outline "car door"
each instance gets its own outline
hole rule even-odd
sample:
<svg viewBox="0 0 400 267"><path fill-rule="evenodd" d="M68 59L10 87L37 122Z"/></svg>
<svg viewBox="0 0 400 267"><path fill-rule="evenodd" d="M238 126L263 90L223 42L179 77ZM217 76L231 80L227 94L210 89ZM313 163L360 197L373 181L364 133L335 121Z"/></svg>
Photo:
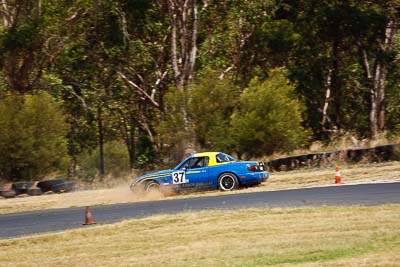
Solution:
<svg viewBox="0 0 400 267"><path fill-rule="evenodd" d="M190 189L201 189L208 188L212 186L212 184L209 179L208 170L208 161L209 161L208 157L193 157L188 160L182 167L181 169L176 171L172 173L172 182L175 184L179 184L179 190Z"/></svg>

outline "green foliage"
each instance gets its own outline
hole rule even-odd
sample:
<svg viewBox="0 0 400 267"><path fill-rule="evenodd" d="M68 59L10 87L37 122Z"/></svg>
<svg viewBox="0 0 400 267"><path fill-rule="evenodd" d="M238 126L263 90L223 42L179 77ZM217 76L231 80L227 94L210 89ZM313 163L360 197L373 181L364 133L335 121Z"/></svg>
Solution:
<svg viewBox="0 0 400 267"><path fill-rule="evenodd" d="M399 106L400 100L400 86L398 82L400 78L400 69L397 64L393 70L392 69L393 75L396 79L391 80L388 87L387 96L387 104L386 109L387 113L386 120L387 129L390 137L400 136L400 104ZM400 46L400 39L399 44Z"/></svg>
<svg viewBox="0 0 400 267"><path fill-rule="evenodd" d="M155 157L157 157L155 155L154 146L146 133L142 132L139 133L139 137L137 141L137 145L135 161L134 167L140 169L152 169Z"/></svg>
<svg viewBox="0 0 400 267"><path fill-rule="evenodd" d="M123 143L116 141L104 143L104 152L105 156L104 161L106 167L105 172L106 175L112 175L115 177L120 177L127 174L130 170L129 165L129 160L126 146ZM99 173L99 169L100 155L99 149L98 148L92 151L88 151L88 150L81 154L78 160L77 176L84 180L89 181L93 181Z"/></svg>
<svg viewBox="0 0 400 267"><path fill-rule="evenodd" d="M306 105L305 120L304 124L313 130L314 138L329 140L331 134L337 132L355 132L360 136L365 137L369 135L369 112L371 108L371 97L370 93L373 88L373 80L376 63L384 56L385 60L390 61L388 55L383 55L380 49L388 21L398 15L397 11L393 10L396 1L377 2L349 1L299 1L295 2L283 0L273 20L282 20L291 22L294 32L301 36L296 45L289 52L285 66L290 72L290 78L298 82L298 92L304 97ZM326 100L328 104L327 113L328 120L322 125L323 108ZM370 74L366 71L365 62L369 64ZM328 87L330 91L329 99L325 99ZM272 58L279 57L279 53ZM389 77L388 81L394 79Z"/></svg>
<svg viewBox="0 0 400 267"><path fill-rule="evenodd" d="M7 86L9 90L24 93L31 93L37 91L44 90L40 83L42 71L47 68L58 54L64 44L66 38L64 29L69 26L65 19L69 14L71 4L64 1L54 1L40 1L40 4L33 1L4 1L0 9L0 17L2 22L0 28L0 70L6 78Z"/></svg>
<svg viewBox="0 0 400 267"><path fill-rule="evenodd" d="M271 4L264 1L246 1L248 2L233 0L235 1L220 1L218 4L210 5L201 14L201 18L204 22L200 30L202 35L205 35L201 44L199 61L202 67L206 68L210 67L215 70L225 70L230 68L235 78L235 83L243 86L247 84L252 76L259 62L265 62L268 56L262 48L267 43L259 35L261 26L267 21L270 21L272 12L269 10L274 8L272 2Z"/></svg>
<svg viewBox="0 0 400 267"><path fill-rule="evenodd" d="M192 130L188 124L185 120L187 120L187 114L185 113L188 100L188 96L187 92L183 92L178 90L171 90L164 96L165 106L165 116L157 128L159 135L159 143L161 143L166 151L165 150L165 154L168 154L170 159L175 162L182 159L186 141L190 139L192 135Z"/></svg>
<svg viewBox="0 0 400 267"><path fill-rule="evenodd" d="M198 144L203 148L208 150L229 151L232 146L232 141L229 132L230 124L229 126L230 117L237 104L237 100L239 95L239 88L233 84L227 76L222 80L217 77L217 73L208 71L202 76L204 77L194 84L191 89L191 100L188 109L195 133Z"/></svg>
<svg viewBox="0 0 400 267"><path fill-rule="evenodd" d="M6 32L2 38L2 46L7 50L25 49L33 46L37 40L37 36L39 32L37 23L24 23L16 27L13 27Z"/></svg>
<svg viewBox="0 0 400 267"><path fill-rule="evenodd" d="M7 84L5 78L0 71L0 96L6 93L7 91Z"/></svg>
<svg viewBox="0 0 400 267"><path fill-rule="evenodd" d="M232 135L236 143L236 150L239 156L243 154L247 156L260 156L279 151L291 151L307 143L309 136L309 132L301 126L302 120L302 112L304 109L304 105L298 98L295 92L295 85L289 82L283 69L275 69L270 72L270 78L263 82L255 78L251 82L248 88L244 90L240 98L240 108L233 113L232 118Z"/></svg>
<svg viewBox="0 0 400 267"><path fill-rule="evenodd" d="M0 100L0 128L1 129L0 140L0 176L9 180L31 180L43 178L45 175L55 171L64 171L68 160L67 153L65 136L67 131L67 127L65 123L65 118L59 105L53 101L51 97L45 93L23 96L15 95L8 95Z"/></svg>

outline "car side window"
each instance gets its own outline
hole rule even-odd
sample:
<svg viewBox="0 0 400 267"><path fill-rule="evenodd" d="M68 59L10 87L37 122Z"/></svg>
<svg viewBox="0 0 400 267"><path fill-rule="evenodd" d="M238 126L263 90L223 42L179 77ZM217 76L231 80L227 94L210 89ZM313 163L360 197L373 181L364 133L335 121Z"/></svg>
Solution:
<svg viewBox="0 0 400 267"><path fill-rule="evenodd" d="M208 167L206 166L208 166L209 158L207 157L200 157L196 162L194 168Z"/></svg>
<svg viewBox="0 0 400 267"><path fill-rule="evenodd" d="M232 157L224 153L220 153L216 155L216 162L219 163L234 161L236 160Z"/></svg>
<svg viewBox="0 0 400 267"><path fill-rule="evenodd" d="M198 168L207 167L209 162L209 158L207 157L195 157L190 159L184 164L184 166L182 167L192 169Z"/></svg>

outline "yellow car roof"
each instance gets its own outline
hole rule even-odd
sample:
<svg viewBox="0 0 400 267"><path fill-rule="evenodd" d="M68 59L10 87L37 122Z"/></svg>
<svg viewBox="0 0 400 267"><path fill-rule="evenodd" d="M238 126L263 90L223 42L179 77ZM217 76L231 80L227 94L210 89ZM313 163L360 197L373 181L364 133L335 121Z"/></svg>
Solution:
<svg viewBox="0 0 400 267"><path fill-rule="evenodd" d="M210 157L215 156L220 153L222 152L202 152L200 153L196 153L192 156L198 157L202 157L206 156Z"/></svg>
<svg viewBox="0 0 400 267"><path fill-rule="evenodd" d="M200 152L202 153L197 153L193 154L193 157L209 157L209 161L208 166L213 166L223 164L229 163L227 162L217 162L216 159L216 155L223 152Z"/></svg>

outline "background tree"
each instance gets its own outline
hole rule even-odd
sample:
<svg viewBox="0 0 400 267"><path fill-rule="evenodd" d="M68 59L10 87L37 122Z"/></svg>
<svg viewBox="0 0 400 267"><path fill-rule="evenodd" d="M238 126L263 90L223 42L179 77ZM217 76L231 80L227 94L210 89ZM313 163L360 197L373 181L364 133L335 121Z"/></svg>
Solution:
<svg viewBox="0 0 400 267"><path fill-rule="evenodd" d="M304 104L300 101L295 93L295 86L286 78L284 69L274 69L267 80L263 82L256 78L251 81L248 88L244 90L240 97L240 107L232 114L232 136L236 145L235 149L239 156L243 155L250 157L267 155L277 151L291 151L306 144L309 139L309 132L301 126L302 120L302 112L304 109Z"/></svg>
<svg viewBox="0 0 400 267"><path fill-rule="evenodd" d="M64 174L68 162L67 149L67 142L65 138L67 130L67 126L65 123L65 118L59 105L53 101L51 96L45 93L22 96L8 95L0 100L0 126L2 130L0 136L0 150L3 151L0 155L0 176L11 181L15 181L19 179L31 180L40 179L45 175L51 172L59 171Z"/></svg>
<svg viewBox="0 0 400 267"><path fill-rule="evenodd" d="M192 120L197 143L203 148L208 150L227 151L232 151L232 141L230 133L230 118L234 110L238 104L238 97L240 93L240 88L232 83L228 75L223 79L217 78L220 74L214 71L205 71L195 84L190 88L191 92L191 97L188 110Z"/></svg>
<svg viewBox="0 0 400 267"><path fill-rule="evenodd" d="M292 64L287 66L291 73L291 79L298 81L301 94L305 96L307 111L306 125L313 129L315 137L324 139L333 132L339 132L354 131L361 136L374 138L378 132L383 132L384 128L377 125L379 119L375 116L384 116L385 111L384 86L387 82L386 70L393 61L393 39L396 33L396 28L387 25L395 26L397 5L396 1L361 2L357 1L307 1L295 3L288 1L282 1L276 13L275 19L288 21L294 24L293 28L301 37L299 44L296 48L291 50ZM384 119L380 119L382 126Z"/></svg>
<svg viewBox="0 0 400 267"><path fill-rule="evenodd" d="M39 88L43 72L54 60L63 48L65 37L60 25L69 26L68 13L63 3L56 1L52 1L32 0L28 1L12 0L3 0L0 5L0 18L2 23L0 26L0 70L2 70L9 90L16 92L23 93L31 92L36 89L45 89Z"/></svg>

